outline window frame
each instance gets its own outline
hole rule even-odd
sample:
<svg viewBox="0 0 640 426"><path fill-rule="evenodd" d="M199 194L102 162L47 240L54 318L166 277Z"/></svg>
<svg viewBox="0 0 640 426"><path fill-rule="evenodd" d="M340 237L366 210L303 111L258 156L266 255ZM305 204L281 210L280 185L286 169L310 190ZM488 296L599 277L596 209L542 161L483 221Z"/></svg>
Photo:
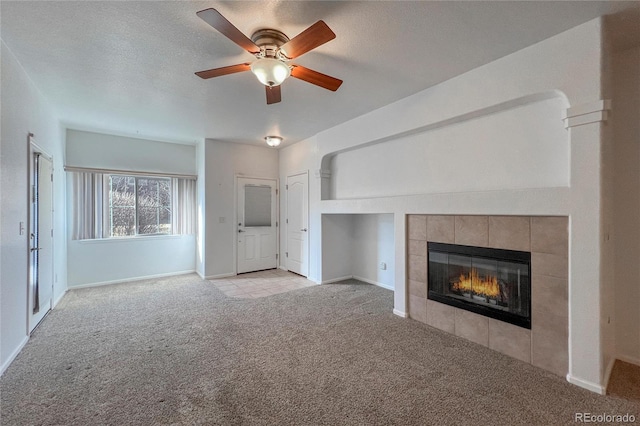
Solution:
<svg viewBox="0 0 640 426"><path fill-rule="evenodd" d="M104 188L103 195L103 203L104 207L103 218L104 228L106 235L102 238L113 239L130 239L152 237L164 237L174 235L174 217L174 195L173 179L169 176L132 174L120 173L105 173L103 183ZM159 229L160 225L159 220L159 213L161 208L169 208L170 216L168 232L144 233L139 233L139 208L138 179L146 179L158 181L163 180L168 181L169 202L168 206L164 206L160 205L156 206L156 225ZM132 178L134 189L134 206L116 207L117 208L134 208L134 234L113 236L112 196L111 192L113 176L128 178ZM159 201L159 191L155 201Z"/></svg>

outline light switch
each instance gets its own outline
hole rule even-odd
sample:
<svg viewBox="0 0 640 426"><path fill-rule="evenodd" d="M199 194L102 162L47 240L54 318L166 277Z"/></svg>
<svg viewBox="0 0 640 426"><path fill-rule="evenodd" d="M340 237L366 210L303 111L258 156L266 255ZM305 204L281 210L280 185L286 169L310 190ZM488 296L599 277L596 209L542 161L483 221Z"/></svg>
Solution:
<svg viewBox="0 0 640 426"><path fill-rule="evenodd" d="M25 231L25 222L21 221L19 223L19 235L24 235Z"/></svg>

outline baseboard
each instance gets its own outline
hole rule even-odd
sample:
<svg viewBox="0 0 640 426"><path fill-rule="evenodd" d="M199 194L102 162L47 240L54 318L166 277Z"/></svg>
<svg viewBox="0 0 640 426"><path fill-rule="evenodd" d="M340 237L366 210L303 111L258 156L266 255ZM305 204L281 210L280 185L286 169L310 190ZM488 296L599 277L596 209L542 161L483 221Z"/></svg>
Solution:
<svg viewBox="0 0 640 426"><path fill-rule="evenodd" d="M571 383L584 388L603 395L606 394L609 382L616 360L618 360L639 366L640 366L640 359L623 355L616 355L616 357L612 358L608 364L603 379L603 385L598 385L594 383L576 378L567 373L567 380Z"/></svg>
<svg viewBox="0 0 640 426"><path fill-rule="evenodd" d="M621 361L640 366L640 359L638 358L628 356L624 355L617 355L616 358L617 359Z"/></svg>
<svg viewBox="0 0 640 426"><path fill-rule="evenodd" d="M18 346L10 355L6 361L0 367L0 376L2 376L6 370L13 361L18 355L27 343L29 340L29 336L25 336L23 340Z"/></svg>
<svg viewBox="0 0 640 426"><path fill-rule="evenodd" d="M353 278L370 284L375 285L379 287L384 288L388 290L394 291L394 287L381 283L363 277L355 276L354 274Z"/></svg>
<svg viewBox="0 0 640 426"><path fill-rule="evenodd" d="M614 356L609 362L605 371L604 377L603 380L603 386L604 392L606 395L606 390L607 390L610 378L616 359Z"/></svg>
<svg viewBox="0 0 640 426"><path fill-rule="evenodd" d="M54 300L52 305L52 309L54 309L63 298L66 294L68 290L69 289L65 289L65 290L58 298Z"/></svg>
<svg viewBox="0 0 640 426"><path fill-rule="evenodd" d="M392 313L403 318L408 318L408 314L405 312L398 310L394 308Z"/></svg>
<svg viewBox="0 0 640 426"><path fill-rule="evenodd" d="M205 277L200 271L196 270L195 272L200 278L204 280L205 279L206 279Z"/></svg>
<svg viewBox="0 0 640 426"><path fill-rule="evenodd" d="M575 377L570 374L567 374L566 378L568 382L601 395L606 395L606 388L603 386L586 380L580 379Z"/></svg>
<svg viewBox="0 0 640 426"><path fill-rule="evenodd" d="M285 267L281 265L277 268L284 271L287 271L288 273L288 269Z"/></svg>
<svg viewBox="0 0 640 426"><path fill-rule="evenodd" d="M369 279L357 276L351 275L340 277L328 280L324 280L319 283L322 284L328 284L345 280L350 279L355 279L361 281L384 288L388 290L394 291L394 288L385 284L380 283Z"/></svg>
<svg viewBox="0 0 640 426"><path fill-rule="evenodd" d="M345 280L354 278L353 275L348 275L346 276L340 277L332 279L320 281L322 282L319 284L328 284Z"/></svg>
<svg viewBox="0 0 640 426"><path fill-rule="evenodd" d="M128 282L132 282L166 277L182 275L191 274L197 271L194 270L186 270L188 271L183 271L161 274L134 277L123 279L99 282L86 284L76 285L68 287L68 290L71 289L87 288L108 285Z"/></svg>
<svg viewBox="0 0 640 426"><path fill-rule="evenodd" d="M238 275L234 273L223 273L225 274L220 274L208 276L206 276L202 279L208 279L206 280L214 279L218 279L230 277Z"/></svg>

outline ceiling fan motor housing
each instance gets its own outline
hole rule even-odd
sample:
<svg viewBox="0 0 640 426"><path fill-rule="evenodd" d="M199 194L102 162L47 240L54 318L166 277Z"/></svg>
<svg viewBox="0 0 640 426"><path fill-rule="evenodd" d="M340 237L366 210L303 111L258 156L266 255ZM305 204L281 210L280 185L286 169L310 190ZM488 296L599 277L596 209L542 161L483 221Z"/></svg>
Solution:
<svg viewBox="0 0 640 426"><path fill-rule="evenodd" d="M288 58L285 57L279 57L282 55L278 55L280 46L281 46L290 40L283 32L277 30L265 28L256 31L252 34L251 39L255 44L261 48L261 53L258 55L265 57L283 60Z"/></svg>

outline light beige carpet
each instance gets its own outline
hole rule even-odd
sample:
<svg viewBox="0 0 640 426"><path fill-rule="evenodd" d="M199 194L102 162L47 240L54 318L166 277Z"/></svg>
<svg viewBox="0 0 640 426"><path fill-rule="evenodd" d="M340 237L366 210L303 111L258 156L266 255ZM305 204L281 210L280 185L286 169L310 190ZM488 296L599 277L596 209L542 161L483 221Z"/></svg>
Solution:
<svg viewBox="0 0 640 426"><path fill-rule="evenodd" d="M626 362L616 361L611 374L609 382L608 393L614 396L632 400L640 404L640 366L634 365ZM636 421L640 424L640 418Z"/></svg>
<svg viewBox="0 0 640 426"><path fill-rule="evenodd" d="M414 321L392 315L392 292L354 281L340 284L316 286L256 299L229 298L211 283L193 275L70 291L39 328L0 381L1 425L105 425L208 424L233 425L439 425L447 424L528 425L573 424L575 412L640 415L640 403L620 397L595 395L537 368Z"/></svg>

